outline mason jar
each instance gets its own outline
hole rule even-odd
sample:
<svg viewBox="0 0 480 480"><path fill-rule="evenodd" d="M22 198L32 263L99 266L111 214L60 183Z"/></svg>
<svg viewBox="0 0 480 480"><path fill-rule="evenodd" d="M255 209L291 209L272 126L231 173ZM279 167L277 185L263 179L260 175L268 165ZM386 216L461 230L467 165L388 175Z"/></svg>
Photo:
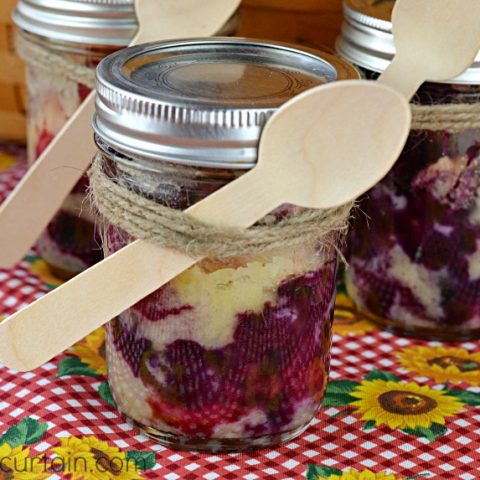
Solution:
<svg viewBox="0 0 480 480"><path fill-rule="evenodd" d="M221 258L211 255L113 320L107 328L108 377L112 394L122 414L150 437L169 447L209 451L234 451L270 446L294 437L305 430L321 405L327 381L337 265L337 231L326 242L300 240L301 244L281 246L263 253ZM354 68L341 60L321 52L254 40L219 38L162 43L130 48L105 58L97 70L97 111L94 122L102 175L111 183L171 209L184 210L255 166L260 133L267 120L280 105L299 93L319 84L359 76ZM106 255L114 253L132 241L131 236L110 218L103 218ZM296 213L294 206L282 206L262 221L266 225ZM117 214L128 221L129 212L121 207Z"/></svg>
<svg viewBox="0 0 480 480"><path fill-rule="evenodd" d="M26 62L26 80L28 96L27 137L29 163L33 163L41 154L94 87L94 69L105 56L127 46L138 28L133 0L48 0L20 0L12 17L18 28L17 45L19 53ZM88 180L85 175L75 187L37 242L39 252L57 276L67 279L72 277L102 259L101 242L95 229L86 195ZM222 34L233 34L240 23L238 12L228 22L222 30Z"/></svg>
<svg viewBox="0 0 480 480"><path fill-rule="evenodd" d="M400 158L387 177L362 198L351 234L348 253L350 267L346 275L348 292L360 307L369 311L380 326L399 334L432 340L457 341L480 337L480 56L465 73L445 83L426 83L419 90L413 102L413 121L411 135ZM367 78L376 78L389 64L395 52L390 18L394 1L347 0L344 4L345 20L336 48L342 56L360 67Z"/></svg>

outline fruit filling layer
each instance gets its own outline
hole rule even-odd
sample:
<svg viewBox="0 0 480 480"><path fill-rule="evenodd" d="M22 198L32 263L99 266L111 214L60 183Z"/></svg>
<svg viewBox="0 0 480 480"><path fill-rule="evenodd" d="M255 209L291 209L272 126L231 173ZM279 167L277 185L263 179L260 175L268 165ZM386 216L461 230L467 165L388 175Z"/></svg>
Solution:
<svg viewBox="0 0 480 480"><path fill-rule="evenodd" d="M362 200L350 241L350 269L347 274L349 292L358 304L390 322L396 328L413 331L417 329L454 340L462 336L468 337L471 332L480 333L480 138L477 131L470 130L459 134L428 132L414 132L403 154L391 173Z"/></svg>
<svg viewBox="0 0 480 480"><path fill-rule="evenodd" d="M237 259L227 262L209 260L201 262L118 317L109 325L107 346L110 386L119 408L125 415L146 427L185 438L226 439L244 439L280 434L308 425L321 405L328 375L332 317L335 293L336 262L334 252L320 253L313 247L297 247L288 251L273 253L258 259ZM119 237L110 233L111 253L124 245Z"/></svg>

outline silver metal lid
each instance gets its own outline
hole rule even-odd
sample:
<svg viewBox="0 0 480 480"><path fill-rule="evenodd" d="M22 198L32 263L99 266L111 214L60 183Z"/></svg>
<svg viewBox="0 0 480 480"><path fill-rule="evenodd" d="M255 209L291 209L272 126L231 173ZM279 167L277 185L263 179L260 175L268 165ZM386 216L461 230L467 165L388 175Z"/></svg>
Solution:
<svg viewBox="0 0 480 480"><path fill-rule="evenodd" d="M320 84L350 78L358 78L358 72L346 62L330 55L308 49L300 50L285 44L242 39L218 38L194 39L137 46L113 54L102 61L97 70L97 113L94 120L94 128L97 135L115 149L127 155L138 155L152 159L199 166L226 168L252 168L256 162L258 143L263 126L276 109L295 95Z"/></svg>
<svg viewBox="0 0 480 480"><path fill-rule="evenodd" d="M393 1L385 2L376 4L366 0L344 0L344 21L341 35L337 40L336 48L339 54L356 65L371 71L381 73L387 68L395 54L395 48L390 17ZM480 84L480 52L473 65L461 75L445 83L472 84Z"/></svg>
<svg viewBox="0 0 480 480"><path fill-rule="evenodd" d="M134 4L134 0L20 0L12 16L16 25L27 32L58 41L72 42L77 44L88 45L112 46L119 48L127 46L137 31L138 25ZM234 14L217 34L222 35L232 35L238 27L240 19L238 14Z"/></svg>
<svg viewBox="0 0 480 480"><path fill-rule="evenodd" d="M138 29L133 0L20 0L13 14L13 20L18 27L28 32L55 40L86 44L93 44L122 47L127 45Z"/></svg>

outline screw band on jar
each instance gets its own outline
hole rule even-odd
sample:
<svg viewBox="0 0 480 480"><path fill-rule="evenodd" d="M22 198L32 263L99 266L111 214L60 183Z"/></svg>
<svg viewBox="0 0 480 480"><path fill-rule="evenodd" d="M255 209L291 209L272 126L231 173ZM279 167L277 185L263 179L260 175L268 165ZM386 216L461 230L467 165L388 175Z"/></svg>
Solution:
<svg viewBox="0 0 480 480"><path fill-rule="evenodd" d="M315 242L331 245L337 244L340 238L347 232L352 204L333 209L323 210L305 209L279 220L272 216L270 223L266 218L260 225L247 230L213 227L191 217L179 210L164 206L128 189L126 181L122 186L117 178L116 182L104 172L102 155L98 154L95 158L89 171L91 203L109 223L120 228L133 237L154 242L161 246L174 249L190 255L204 257L229 258L247 255L258 255L280 248L294 247L304 243Z"/></svg>

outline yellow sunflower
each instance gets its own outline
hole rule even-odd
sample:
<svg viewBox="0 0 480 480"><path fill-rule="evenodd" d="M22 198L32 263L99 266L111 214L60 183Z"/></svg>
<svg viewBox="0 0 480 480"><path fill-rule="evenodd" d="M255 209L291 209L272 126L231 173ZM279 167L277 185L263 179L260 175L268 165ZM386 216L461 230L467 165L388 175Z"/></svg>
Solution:
<svg viewBox="0 0 480 480"><path fill-rule="evenodd" d="M467 383L473 386L480 386L480 353L471 353L464 349L458 348L446 348L439 346L437 347L413 347L407 348L396 354L400 362L404 368L416 374L434 379L437 383L444 383L448 382L457 384L462 383Z"/></svg>
<svg viewBox="0 0 480 480"><path fill-rule="evenodd" d="M88 445L95 458L96 466L96 473L94 478L97 480L142 480L143 477L139 475L137 465L132 461L128 461L125 453L120 451L117 447L112 447L106 442L100 440L92 436L90 437L84 437L83 441Z"/></svg>
<svg viewBox="0 0 480 480"><path fill-rule="evenodd" d="M375 473L367 469L361 472L351 469L347 472L343 472L341 476L335 475L327 477L330 480L402 480L392 474L387 474L384 472Z"/></svg>
<svg viewBox="0 0 480 480"><path fill-rule="evenodd" d="M349 394L358 399L350 404L358 409L354 413L362 414L362 420L369 421L374 421L376 426L384 424L393 429L414 429L418 427L429 428L434 423L444 425L446 417L453 416L461 412L464 404L454 397L447 395L443 392L434 390L426 386L421 386L415 383L400 383L382 380L365 380Z"/></svg>
<svg viewBox="0 0 480 480"><path fill-rule="evenodd" d="M126 454L115 447L110 446L107 442L102 441L94 436L81 438L72 437L61 440L61 446L52 449L56 456L55 460L52 461L52 465L58 469L63 466L63 473L71 475L71 480L142 480L135 463L126 459Z"/></svg>
<svg viewBox="0 0 480 480"><path fill-rule="evenodd" d="M94 470L95 462L95 458L88 444L81 439L74 437L69 437L60 439L61 446L52 448L55 457L52 461L52 467L55 472L60 472L71 475L71 480L84 480L88 478L95 478L90 476L90 472Z"/></svg>
<svg viewBox="0 0 480 480"><path fill-rule="evenodd" d="M341 293L337 295L335 311L335 317L333 327L334 332L341 336L354 335L360 335L368 333L377 329L375 325L369 320L368 315L358 309L352 301L346 294Z"/></svg>
<svg viewBox="0 0 480 480"><path fill-rule="evenodd" d="M59 286L64 282L53 274L44 260L40 259L36 259L29 265L29 269L31 273L40 278L40 280L51 287L55 287Z"/></svg>
<svg viewBox="0 0 480 480"><path fill-rule="evenodd" d="M30 449L21 446L13 449L6 443L0 446L0 480L42 480L47 478L51 475L45 472L48 470L46 466L39 457L34 458L30 457Z"/></svg>
<svg viewBox="0 0 480 480"><path fill-rule="evenodd" d="M79 357L82 362L94 370L99 374L103 375L107 375L107 368L105 347L106 343L106 332L104 327L101 327L88 336L82 341L69 349L69 353Z"/></svg>
<svg viewBox="0 0 480 480"><path fill-rule="evenodd" d="M4 153L0 153L0 172L2 172L6 171L11 168L14 164L16 160L14 156Z"/></svg>

